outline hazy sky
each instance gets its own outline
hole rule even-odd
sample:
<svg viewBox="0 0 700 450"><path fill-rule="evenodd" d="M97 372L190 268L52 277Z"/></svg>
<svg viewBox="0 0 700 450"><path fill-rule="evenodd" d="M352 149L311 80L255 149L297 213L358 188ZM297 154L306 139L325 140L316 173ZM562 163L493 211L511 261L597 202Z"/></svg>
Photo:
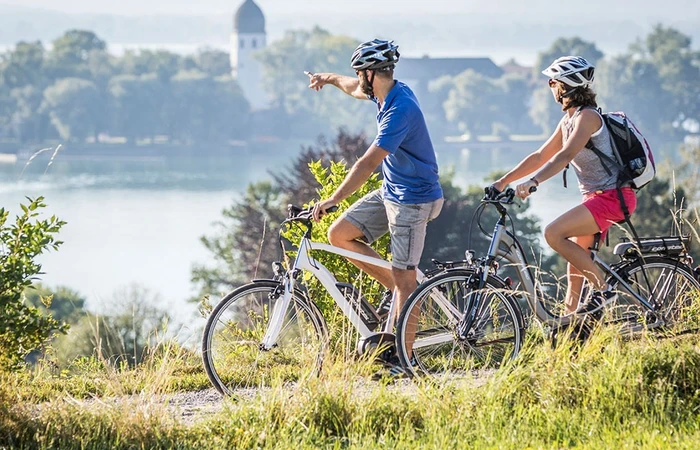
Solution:
<svg viewBox="0 0 700 450"><path fill-rule="evenodd" d="M545 22L553 20L573 20L574 13L590 19L600 14L615 15L622 21L626 16L633 20L677 21L700 18L700 0L578 0L581 8L574 12L573 1L559 2L552 0L501 0L495 1L473 0L468 1L450 0L256 0L268 15L286 15L297 14L301 11L318 14L371 11L380 14L394 13L419 14L433 13L438 14L467 14L471 13L494 14L504 14L504 18L516 18L540 19ZM60 0L0 0L0 4L34 8L58 10L69 13L108 13L130 15L155 14L163 13L192 14L232 13L242 0L144 0ZM371 18L368 13L368 20L386 20L382 16Z"/></svg>

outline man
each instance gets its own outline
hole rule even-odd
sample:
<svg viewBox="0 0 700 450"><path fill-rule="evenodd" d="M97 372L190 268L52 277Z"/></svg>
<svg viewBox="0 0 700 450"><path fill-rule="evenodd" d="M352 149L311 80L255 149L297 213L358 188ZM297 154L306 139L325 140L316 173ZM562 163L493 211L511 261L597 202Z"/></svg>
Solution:
<svg viewBox="0 0 700 450"><path fill-rule="evenodd" d="M361 187L375 169L382 164L383 187L369 194L349 208L330 228L328 236L332 245L373 257L380 256L368 245L389 231L391 236L392 269L388 270L356 261L351 262L394 292L397 314L411 293L416 289L416 267L423 251L427 222L437 217L443 205L443 193L439 183L436 157L422 112L414 94L408 86L393 78L394 67L399 60L398 46L391 41L375 39L358 46L351 58L351 66L356 71L357 78L330 73L308 74L310 81L309 87L317 91L329 84L358 99L374 101L378 107L378 135L364 155L356 161L345 180L331 196L315 205L313 211L314 220L318 221L328 208L341 202ZM402 376L403 372L397 360L389 370L392 376Z"/></svg>

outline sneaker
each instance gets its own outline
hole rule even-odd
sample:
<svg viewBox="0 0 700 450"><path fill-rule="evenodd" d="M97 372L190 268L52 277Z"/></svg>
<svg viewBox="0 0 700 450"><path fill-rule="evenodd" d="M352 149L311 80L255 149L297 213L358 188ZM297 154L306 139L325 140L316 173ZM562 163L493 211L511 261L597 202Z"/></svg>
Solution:
<svg viewBox="0 0 700 450"><path fill-rule="evenodd" d="M386 290L383 295L377 307L377 313L382 321L386 319L390 310L391 303L393 296L393 290Z"/></svg>
<svg viewBox="0 0 700 450"><path fill-rule="evenodd" d="M577 315L585 315L597 313L606 306L617 300L617 293L607 290L605 291L594 291L590 298L589 298L580 305L576 312Z"/></svg>

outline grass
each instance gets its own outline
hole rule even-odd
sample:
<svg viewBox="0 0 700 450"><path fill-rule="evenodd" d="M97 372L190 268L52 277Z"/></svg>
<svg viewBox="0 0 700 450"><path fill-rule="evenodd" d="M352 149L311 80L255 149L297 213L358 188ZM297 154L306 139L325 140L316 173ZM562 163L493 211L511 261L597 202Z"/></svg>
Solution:
<svg viewBox="0 0 700 450"><path fill-rule="evenodd" d="M226 399L222 412L187 425L175 418L154 395L185 389L198 389L208 387L187 351L155 358L142 368L118 371L96 362L83 361L81 369L57 376L44 368L29 374L2 374L0 393L0 447L15 448L375 448L693 448L700 448L700 338L693 335L664 340L642 339L624 343L614 333L603 330L581 349L565 345L553 350L536 339L530 339L519 360L478 384L468 381L439 386L418 381L389 385L368 381L365 365L342 359L326 368L320 377L304 377L293 387L280 382L248 399ZM76 395L100 397L138 393L120 403L75 401Z"/></svg>
<svg viewBox="0 0 700 450"><path fill-rule="evenodd" d="M73 398L78 399L132 395L146 392L152 394L164 394L181 391L191 391L209 388L210 384L202 368L201 357L175 344L160 345L158 352L147 357L144 363L135 367L130 367L125 364L114 364L99 358L78 358L62 370L49 360L41 362L30 370L18 372L0 372L0 382L4 387L12 390L17 401L23 403L35 403L46 402L59 398Z"/></svg>

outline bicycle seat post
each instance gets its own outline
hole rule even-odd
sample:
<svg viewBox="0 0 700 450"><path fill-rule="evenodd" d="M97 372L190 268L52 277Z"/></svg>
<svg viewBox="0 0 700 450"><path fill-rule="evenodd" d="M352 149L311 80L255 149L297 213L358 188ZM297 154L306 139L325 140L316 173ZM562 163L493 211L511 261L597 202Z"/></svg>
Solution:
<svg viewBox="0 0 700 450"><path fill-rule="evenodd" d="M602 238L602 234L603 233L599 232L594 235L594 240L591 247L588 249L595 253L599 251L600 249L600 245Z"/></svg>

